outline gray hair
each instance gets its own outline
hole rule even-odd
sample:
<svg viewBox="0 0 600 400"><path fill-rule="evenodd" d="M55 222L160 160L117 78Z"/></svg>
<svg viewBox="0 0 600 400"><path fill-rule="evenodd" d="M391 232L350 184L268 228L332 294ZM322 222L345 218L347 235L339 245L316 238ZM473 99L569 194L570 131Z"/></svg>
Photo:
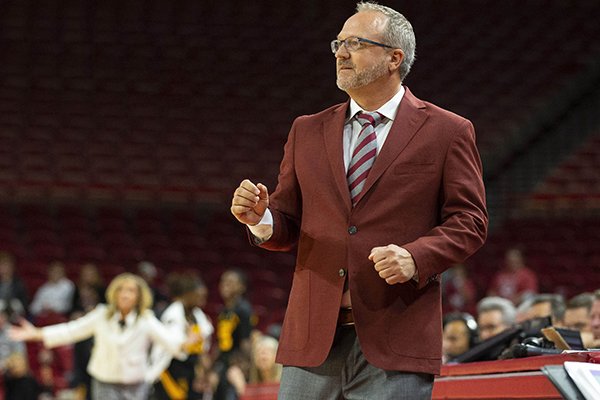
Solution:
<svg viewBox="0 0 600 400"><path fill-rule="evenodd" d="M551 309L551 314L552 318L561 321L564 317L566 306L563 295L554 294L536 294L533 298L532 306L543 303L550 303Z"/></svg>
<svg viewBox="0 0 600 400"><path fill-rule="evenodd" d="M593 304L594 299L594 295L588 292L584 292L573 297L567 302L566 308L569 309L581 308L585 307L589 311Z"/></svg>
<svg viewBox="0 0 600 400"><path fill-rule="evenodd" d="M401 79L404 80L410 71L415 59L416 41L412 26L408 20L400 13L391 8L372 2L364 1L358 3L356 8L357 12L372 11L378 12L389 18L382 34L384 43L395 48L401 49L404 53L404 58L400 66L399 71Z"/></svg>
<svg viewBox="0 0 600 400"><path fill-rule="evenodd" d="M501 314L503 323L507 326L511 326L515 323L516 317L517 312L515 307L511 301L507 299L501 297L495 296L489 296L491 297L486 297L479 301L477 305L477 311L478 315L486 312L498 310Z"/></svg>

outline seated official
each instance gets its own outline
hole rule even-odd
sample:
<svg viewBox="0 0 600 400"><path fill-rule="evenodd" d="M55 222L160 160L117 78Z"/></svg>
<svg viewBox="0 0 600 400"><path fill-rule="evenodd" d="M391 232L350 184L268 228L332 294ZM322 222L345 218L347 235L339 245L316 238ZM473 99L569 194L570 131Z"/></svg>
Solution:
<svg viewBox="0 0 600 400"><path fill-rule="evenodd" d="M476 344L478 336L477 329L477 324L474 318L469 313L451 313L444 316L443 323L442 349L443 353L443 363L451 362L457 357L466 352Z"/></svg>
<svg viewBox="0 0 600 400"><path fill-rule="evenodd" d="M516 310L512 302L507 299L495 296L482 298L477 305L477 322L479 333L479 340L484 341L514 326L516 315Z"/></svg>

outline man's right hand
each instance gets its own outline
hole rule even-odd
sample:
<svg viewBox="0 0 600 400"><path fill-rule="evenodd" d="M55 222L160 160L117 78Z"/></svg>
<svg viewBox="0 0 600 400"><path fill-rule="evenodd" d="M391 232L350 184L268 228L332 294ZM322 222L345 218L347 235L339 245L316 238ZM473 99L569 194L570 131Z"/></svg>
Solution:
<svg viewBox="0 0 600 400"><path fill-rule="evenodd" d="M267 187L261 183L255 184L247 179L240 183L240 186L235 190L232 201L231 212L239 222L252 226L258 224L261 220L269 204L269 196Z"/></svg>

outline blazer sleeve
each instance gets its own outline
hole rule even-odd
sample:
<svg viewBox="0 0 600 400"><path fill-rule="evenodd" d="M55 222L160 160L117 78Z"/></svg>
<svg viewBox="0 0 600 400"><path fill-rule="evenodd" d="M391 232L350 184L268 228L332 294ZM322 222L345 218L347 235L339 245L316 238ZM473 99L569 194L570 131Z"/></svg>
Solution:
<svg viewBox="0 0 600 400"><path fill-rule="evenodd" d="M43 343L45 347L50 348L73 343L87 339L93 335L101 318L106 318L106 310L104 306L100 305L93 310L78 319L68 322L49 326L42 328Z"/></svg>
<svg viewBox="0 0 600 400"><path fill-rule="evenodd" d="M462 262L483 245L487 234L488 218L482 172L482 165L476 145L474 128L470 121L464 120L458 129L447 151L443 169L441 196L440 224L421 237L410 243L403 245L411 254L417 266L419 277L418 287L422 288L434 277L452 264Z"/></svg>
<svg viewBox="0 0 600 400"><path fill-rule="evenodd" d="M301 194L295 168L295 142L299 123L303 117L298 117L293 124L284 147L284 155L280 167L278 178L278 184L276 189L270 197L269 209L273 217L273 233L270 239L264 242L259 242L255 241L253 243L269 250L282 251L287 251L292 249L298 240L299 234L302 205Z"/></svg>

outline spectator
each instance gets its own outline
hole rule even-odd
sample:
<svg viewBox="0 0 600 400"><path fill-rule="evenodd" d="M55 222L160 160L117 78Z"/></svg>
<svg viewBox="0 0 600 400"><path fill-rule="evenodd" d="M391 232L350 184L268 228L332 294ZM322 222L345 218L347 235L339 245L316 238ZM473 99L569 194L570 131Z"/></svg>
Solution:
<svg viewBox="0 0 600 400"><path fill-rule="evenodd" d="M56 360L55 355L51 349L42 348L36 354L38 362L37 380L43 394L51 399L57 390L57 380L60 379L60 372L60 368L55 364Z"/></svg>
<svg viewBox="0 0 600 400"><path fill-rule="evenodd" d="M193 346L187 348L173 358L171 354L160 346L154 346L151 355L152 366L149 371L146 378L148 382L155 383L153 398L158 400L183 399L192 399L199 395L192 391L195 378L196 367L201 357L206 355L210 348L212 334L215 329L200 307L206 303L207 290L205 284L200 280L184 274L172 274L168 280L171 295L174 297L174 302L166 308L161 317L161 321L170 329L186 334L190 330L201 337L200 341Z"/></svg>
<svg viewBox="0 0 600 400"><path fill-rule="evenodd" d="M134 274L124 273L114 278L107 290L107 305L100 304L93 310L84 316L74 321L45 327L40 329L23 320L20 327L12 327L9 334L15 340L43 341L45 346L49 348L76 342L94 336L95 343L87 370L93 378L92 385L92 399L97 400L112 399L123 400L130 399L141 400L147 397L148 387L144 380L148 365L148 351L151 343L160 343L173 354L178 354L185 345L194 343L196 339L192 334L188 338L188 342L184 342L185 336L181 333L168 330L153 314L149 309L152 304L151 293L144 280Z"/></svg>
<svg viewBox="0 0 600 400"><path fill-rule="evenodd" d="M0 302L5 303L4 307L11 319L14 315L19 316L25 316L28 305L28 300L25 286L20 278L14 275L15 263L14 257L10 254L5 252L0 252Z"/></svg>
<svg viewBox="0 0 600 400"><path fill-rule="evenodd" d="M35 316L45 313L67 315L71 310L73 299L73 295L75 288L73 282L66 277L65 269L63 262L55 261L49 265L47 273L48 277L47 281L37 290L31 303L29 309L30 313Z"/></svg>
<svg viewBox="0 0 600 400"><path fill-rule="evenodd" d="M591 325L593 336L594 342L592 347L596 348L600 348L600 289L594 293L594 299L591 310L590 315L591 321Z"/></svg>
<svg viewBox="0 0 600 400"><path fill-rule="evenodd" d="M7 361L5 379L4 383L5 389L5 400L36 400L49 399L49 397L41 397L44 392L42 387L32 375L28 365L26 356L21 353L13 353Z"/></svg>
<svg viewBox="0 0 600 400"><path fill-rule="evenodd" d="M227 371L235 359L237 364L245 364L249 360L251 347L250 338L252 327L252 309L250 303L244 298L247 288L247 278L245 273L237 269L231 269L224 272L221 276L219 287L220 294L224 302L224 309L218 314L217 325L217 334L219 353L215 366L216 371L219 376L219 383L215 396L216 400L235 398L235 388L227 381Z"/></svg>
<svg viewBox="0 0 600 400"><path fill-rule="evenodd" d="M534 296L531 306L528 312L528 319L551 317L552 321L552 325L561 326L563 320L566 307L564 299L562 295L552 294L540 294Z"/></svg>
<svg viewBox="0 0 600 400"><path fill-rule="evenodd" d="M593 346L593 336L591 326L590 310L591 310L594 299L594 295L591 293L582 293L570 299L567 303L563 321L563 326L568 329L579 331L585 348L589 348Z"/></svg>
<svg viewBox="0 0 600 400"><path fill-rule="evenodd" d="M104 293L106 288L96 265L92 263L85 263L80 268L78 280L75 287L71 309L76 314L73 316L79 316L92 310L99 303L104 301Z"/></svg>
<svg viewBox="0 0 600 400"><path fill-rule="evenodd" d="M444 313L462 311L471 313L475 311L476 291L475 285L468 275L468 271L464 264L457 264L442 274L442 296Z"/></svg>
<svg viewBox="0 0 600 400"><path fill-rule="evenodd" d="M267 335L260 337L254 346L252 354L252 362L250 370L249 383L253 384L260 383L278 383L281 377L282 365L275 363L275 358L278 346L278 341L274 338Z"/></svg>
<svg viewBox="0 0 600 400"><path fill-rule="evenodd" d="M451 362L457 357L467 351L476 344L477 338L477 324L474 318L469 313L451 313L444 316L443 323L442 349L443 353L443 363Z"/></svg>
<svg viewBox="0 0 600 400"><path fill-rule="evenodd" d="M201 357L200 362L196 365L195 378L192 389L193 389L193 393L203 394L194 399L197 400L211 399L214 391L218 384L218 376L213 370L213 364L211 358L207 356L208 357Z"/></svg>
<svg viewBox="0 0 600 400"><path fill-rule="evenodd" d="M481 341L486 340L510 328L515 324L516 310L514 306L510 300L495 296L483 298L477 305L477 320L479 332L479 337Z"/></svg>
<svg viewBox="0 0 600 400"><path fill-rule="evenodd" d="M512 247L506 251L503 269L493 277L491 286L488 292L488 296L499 296L511 300L514 304L518 304L528 296L538 292L538 280L536 274L525 265L524 258L520 249Z"/></svg>
<svg viewBox="0 0 600 400"><path fill-rule="evenodd" d="M228 380L235 389L239 396L246 393L247 383L254 386L265 384L278 384L281 376L282 366L275 362L276 354L278 346L278 341L271 336L261 335L253 346L248 380L246 378L244 372L239 366L235 365L229 368L227 375Z"/></svg>
<svg viewBox="0 0 600 400"><path fill-rule="evenodd" d="M151 291L152 297L154 300L154 311L157 315L161 315L169 303L169 299L162 288L159 287L156 282L158 277L158 269L153 263L146 261L140 261L137 266L138 275L142 277L146 282Z"/></svg>
<svg viewBox="0 0 600 400"><path fill-rule="evenodd" d="M9 318L6 308L0 308L0 373L4 374L9 358L15 354L20 354L26 357L27 353L26 348L22 342L14 341L8 337L8 329L10 326L8 318Z"/></svg>

